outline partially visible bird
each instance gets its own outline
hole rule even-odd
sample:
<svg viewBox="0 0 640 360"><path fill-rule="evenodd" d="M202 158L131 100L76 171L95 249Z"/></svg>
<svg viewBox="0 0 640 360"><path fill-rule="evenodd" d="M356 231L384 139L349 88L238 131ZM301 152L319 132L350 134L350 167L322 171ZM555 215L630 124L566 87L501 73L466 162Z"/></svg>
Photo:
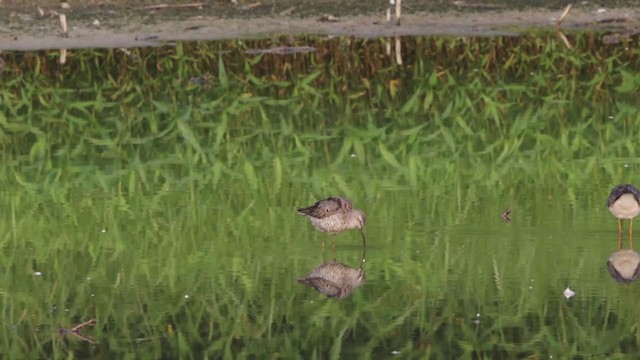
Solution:
<svg viewBox="0 0 640 360"><path fill-rule="evenodd" d="M628 284L636 281L640 273L640 255L634 251L629 249L623 249L615 252L610 256L607 262L607 267L612 278L619 282Z"/></svg>
<svg viewBox="0 0 640 360"><path fill-rule="evenodd" d="M622 219L626 219L630 220L629 231L629 240L630 248L632 248L632 227L633 219L640 214L640 192L634 185L628 184L621 184L613 188L607 200L607 206L609 210L618 220L618 249L621 249L622 239Z"/></svg>
<svg viewBox="0 0 640 360"><path fill-rule="evenodd" d="M361 267L357 269L345 265L334 260L334 261L320 265L311 272L308 276L298 279L298 282L312 286L317 291L331 298L342 299L351 295L354 289L364 284L366 279L364 269Z"/></svg>
<svg viewBox="0 0 640 360"><path fill-rule="evenodd" d="M358 209L354 209L351 201L343 197L330 197L319 201L309 207L297 209L298 214L306 216L311 222L316 229L333 235L333 249L335 252L335 245L336 235L341 232L351 229L358 228L362 236L363 248L366 244L364 230L366 219L365 213ZM324 238L321 246L324 250Z"/></svg>

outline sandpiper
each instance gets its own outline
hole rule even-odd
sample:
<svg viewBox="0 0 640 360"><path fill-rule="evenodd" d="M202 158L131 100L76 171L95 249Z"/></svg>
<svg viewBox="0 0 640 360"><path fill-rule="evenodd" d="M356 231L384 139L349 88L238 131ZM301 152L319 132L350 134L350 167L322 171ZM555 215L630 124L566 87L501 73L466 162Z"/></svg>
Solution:
<svg viewBox="0 0 640 360"><path fill-rule="evenodd" d="M630 219L629 232L629 240L630 248L632 248L632 226L633 218L640 214L640 192L634 185L628 184L622 184L613 188L607 200L607 206L610 211L618 220L618 249L620 249L622 244L622 219Z"/></svg>
<svg viewBox="0 0 640 360"><path fill-rule="evenodd" d="M612 278L619 282L628 284L636 281L640 273L640 255L634 251L629 249L623 249L615 252L610 256L607 262L607 267Z"/></svg>
<svg viewBox="0 0 640 360"><path fill-rule="evenodd" d="M366 280L365 273L363 268L353 268L334 260L334 261L320 265L316 268L308 276L297 279L301 283L306 284L311 286L319 292L331 298L343 299L351 295L354 289L364 284Z"/></svg>
<svg viewBox="0 0 640 360"><path fill-rule="evenodd" d="M351 201L343 197L331 197L321 200L310 206L305 208L300 208L297 210L298 214L303 215L309 218L314 227L319 230L333 235L333 249L335 253L335 245L336 235L341 232L351 229L358 228L362 236L363 247L366 246L364 231L366 216L362 210L354 209ZM324 238L322 244L322 249L324 249Z"/></svg>

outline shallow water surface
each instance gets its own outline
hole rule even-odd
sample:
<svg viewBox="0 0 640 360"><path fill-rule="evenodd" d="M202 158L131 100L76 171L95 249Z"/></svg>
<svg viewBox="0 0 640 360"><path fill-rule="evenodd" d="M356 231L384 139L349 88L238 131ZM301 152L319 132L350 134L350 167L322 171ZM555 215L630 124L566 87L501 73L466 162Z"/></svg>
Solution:
<svg viewBox="0 0 640 360"><path fill-rule="evenodd" d="M606 199L614 184L638 181L639 97L633 90L638 81L639 49L602 43L602 34L570 35L571 50L554 34L540 33L514 38L402 38L402 65L384 39L309 38L186 43L151 49L74 51L64 66L57 64L57 52L5 53L0 83L1 198L0 203L2 326L0 330L0 348L6 358L332 358L500 358L638 357L638 285L616 283L607 270L607 258L617 250L617 223L606 207ZM358 230L339 234L334 256L329 235L319 233L294 210L331 195L344 195L367 214L365 262ZM361 265L367 280L332 299L297 280L334 258L356 274ZM283 46L313 46L314 52L280 54L245 51ZM326 281L338 281L322 267L314 274ZM569 287L576 295L567 299L563 293Z"/></svg>

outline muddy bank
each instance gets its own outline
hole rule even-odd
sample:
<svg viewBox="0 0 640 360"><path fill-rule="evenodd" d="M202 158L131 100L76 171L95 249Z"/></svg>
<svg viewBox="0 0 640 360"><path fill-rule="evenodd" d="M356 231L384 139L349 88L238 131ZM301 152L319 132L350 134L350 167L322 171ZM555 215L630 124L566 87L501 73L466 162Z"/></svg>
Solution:
<svg viewBox="0 0 640 360"><path fill-rule="evenodd" d="M133 8L100 6L64 9L58 6L46 8L15 8L5 5L0 10L0 16L7 21L0 22L0 50L19 50L91 48L113 48L145 46L157 46L174 41L233 39L238 38L258 38L286 34L291 35L312 34L330 36L348 35L358 37L372 37L406 35L457 35L474 36L517 35L521 32L542 28L554 28L563 9L509 9L502 7L463 9L438 12L422 12L414 6L412 11L404 11L397 26L394 21L387 22L385 17L386 7L368 9L359 16L355 10L346 15L339 12L323 12L319 9L311 13L296 11L294 6L280 11L257 11L262 3L253 3L258 4L240 11L235 7L236 15L219 11L208 5L188 7L150 7L143 5ZM623 33L637 32L640 27L640 11L633 7L623 7L612 9L575 6L561 24L564 31L585 30L605 30ZM68 31L66 38L62 33L59 16L63 12L66 16Z"/></svg>

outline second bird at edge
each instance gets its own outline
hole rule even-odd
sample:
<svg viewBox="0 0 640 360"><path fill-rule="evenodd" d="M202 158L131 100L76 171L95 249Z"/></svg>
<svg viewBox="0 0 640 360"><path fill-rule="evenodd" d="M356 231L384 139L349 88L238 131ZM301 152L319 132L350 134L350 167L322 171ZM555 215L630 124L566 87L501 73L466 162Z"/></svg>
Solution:
<svg viewBox="0 0 640 360"><path fill-rule="evenodd" d="M640 214L640 191L634 185L628 184L620 184L613 188L607 200L607 206L609 210L618 220L618 249L621 249L622 235L622 219L626 219L630 220L629 229L629 244L632 249L632 227L633 219Z"/></svg>
<svg viewBox="0 0 640 360"><path fill-rule="evenodd" d="M335 252L335 245L336 235L341 232L355 228L359 229L362 236L363 246L366 246L364 231L364 227L366 222L366 216L363 211L354 208L351 201L343 197L330 197L319 201L309 207L297 209L298 214L303 215L308 218L316 229L326 233L333 234L333 248ZM324 238L321 246L324 248Z"/></svg>

